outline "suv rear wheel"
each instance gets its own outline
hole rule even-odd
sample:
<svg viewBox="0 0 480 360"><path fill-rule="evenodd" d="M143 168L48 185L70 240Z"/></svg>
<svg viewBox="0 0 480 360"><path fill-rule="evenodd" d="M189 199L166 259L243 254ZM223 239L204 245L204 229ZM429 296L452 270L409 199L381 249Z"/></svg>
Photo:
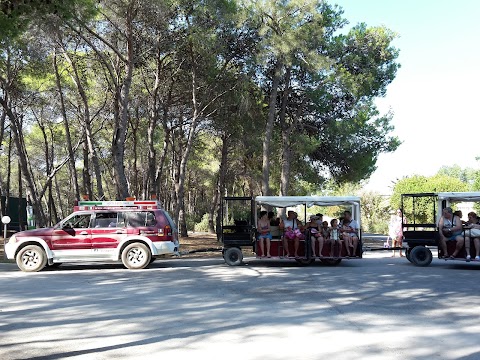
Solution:
<svg viewBox="0 0 480 360"><path fill-rule="evenodd" d="M18 252L16 256L16 261L17 265L22 271L27 272L36 272L42 270L46 266L47 262L47 258L45 253L43 249L36 245L27 245Z"/></svg>
<svg viewBox="0 0 480 360"><path fill-rule="evenodd" d="M151 258L151 254L149 248L145 244L136 242L137 243L132 243L126 246L122 252L122 264L129 269L142 269L149 265Z"/></svg>

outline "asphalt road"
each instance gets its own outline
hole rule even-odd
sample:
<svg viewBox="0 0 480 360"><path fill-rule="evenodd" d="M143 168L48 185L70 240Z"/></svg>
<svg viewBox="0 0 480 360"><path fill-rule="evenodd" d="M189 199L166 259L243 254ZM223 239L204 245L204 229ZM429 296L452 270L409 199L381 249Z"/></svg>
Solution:
<svg viewBox="0 0 480 360"><path fill-rule="evenodd" d="M436 258L428 268L413 267L405 258L390 258L388 253L370 251L362 260L346 260L335 268L316 263L308 267L300 267L295 261L246 259L246 266L228 267L221 258L191 259L180 258L156 261L149 269L138 271L125 270L120 264L101 265L62 266L58 269L29 274L20 272L14 264L0 263L0 359L223 359L349 359L480 359L479 283L480 263L444 262Z"/></svg>

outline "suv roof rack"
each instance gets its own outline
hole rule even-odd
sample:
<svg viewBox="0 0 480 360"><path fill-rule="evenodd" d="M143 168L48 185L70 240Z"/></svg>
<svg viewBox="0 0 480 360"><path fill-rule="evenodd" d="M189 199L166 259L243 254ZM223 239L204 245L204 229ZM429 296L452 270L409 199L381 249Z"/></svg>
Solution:
<svg viewBox="0 0 480 360"><path fill-rule="evenodd" d="M131 209L142 209L146 210L155 209L162 209L160 202L156 200L134 200L132 201L78 201L77 205L74 206L74 211L91 210L96 210L123 209L128 208Z"/></svg>

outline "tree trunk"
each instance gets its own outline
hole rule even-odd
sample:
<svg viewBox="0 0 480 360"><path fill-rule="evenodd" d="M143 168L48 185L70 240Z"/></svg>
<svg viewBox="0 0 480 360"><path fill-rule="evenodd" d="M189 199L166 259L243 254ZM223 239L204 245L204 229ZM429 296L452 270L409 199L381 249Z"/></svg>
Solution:
<svg viewBox="0 0 480 360"><path fill-rule="evenodd" d="M195 105L194 107L194 112L192 124L190 126L189 132L186 145L180 162L180 166L176 185L175 186L177 200L176 209L174 215L176 221L178 222L179 219L180 205L183 201L184 197L185 189L186 167L189 155L193 144L193 140L196 134L196 130L198 122L198 115L197 110Z"/></svg>
<svg viewBox="0 0 480 360"><path fill-rule="evenodd" d="M104 199L104 192L103 188L100 163L97 154L96 147L93 140L93 133L91 125L90 107L89 106L88 98L78 71L76 63L72 60L67 51L63 49L65 58L72 68L73 72L72 80L76 85L78 93L80 97L83 108L83 124L85 132L85 138L87 146L87 151L86 155L88 159L87 163L91 163L93 165L93 169L95 176L97 192L97 199ZM91 175L89 174L87 184L89 198L93 200L93 187L91 184ZM89 168L85 168L86 171L90 172Z"/></svg>
<svg viewBox="0 0 480 360"><path fill-rule="evenodd" d="M164 131L164 136L162 152L155 172L154 182L155 188L155 193L160 194L160 185L161 176L166 174L165 167L165 162L167 155L171 135L171 131L168 127L165 120L163 125ZM169 176L164 176L166 182ZM165 202L165 199L162 201Z"/></svg>
<svg viewBox="0 0 480 360"><path fill-rule="evenodd" d="M185 210L184 203L183 201L180 205L179 219L180 235L182 237L188 237L188 233L186 223L185 214Z"/></svg>
<svg viewBox="0 0 480 360"><path fill-rule="evenodd" d="M130 121L132 132L131 138L133 142L132 146L133 156L133 178L131 188L131 195L135 197L139 196L139 189L138 182L139 184L138 175L139 170L138 167L138 153L137 155L138 147L137 139L138 131L138 114L136 114L136 118L135 122Z"/></svg>
<svg viewBox="0 0 480 360"><path fill-rule="evenodd" d="M156 55L156 65L155 80L153 88L151 92L150 100L150 107L147 132L148 152L148 171L146 191L145 195L148 196L155 194L158 199L160 187L159 180L159 175L162 171L166 153L165 142L164 143L164 153L162 154L163 158L161 161L160 169L157 168L157 152L155 148L155 133L159 118L159 100L160 86L161 84L160 79L162 71L162 50L159 46ZM166 117L168 113L169 100L164 108L164 118L165 120L164 129L166 125ZM169 96L171 96L171 90Z"/></svg>
<svg viewBox="0 0 480 360"><path fill-rule="evenodd" d="M126 32L125 36L126 40L126 59L122 59L118 58L118 62L124 62L124 75L123 82L118 84L115 90L114 116L115 120L112 144L112 151L114 175L115 181L117 188L117 197L123 200L129 196L129 188L127 178L125 172L125 145L128 126L129 116L128 111L130 90L132 81L134 65L133 23L135 14L133 9L129 7L125 21Z"/></svg>
<svg viewBox="0 0 480 360"><path fill-rule="evenodd" d="M153 193L154 193L158 196L157 188L155 182L156 184L156 155L154 135L157 124L156 101L155 99L150 112L150 116L148 122L147 134L148 152L148 157L147 162L148 164L147 177L144 196L148 196Z"/></svg>
<svg viewBox="0 0 480 360"><path fill-rule="evenodd" d="M80 193L77 173L75 165L75 158L72 144L71 139L70 128L66 112L62 86L61 85L60 76L58 71L57 58L56 51L53 57L53 65L55 73L56 83L57 88L60 100L60 110L61 112L65 130L66 143L67 149L69 156L69 166L70 176L72 183L74 194L76 200L80 200Z"/></svg>
<svg viewBox="0 0 480 360"><path fill-rule="evenodd" d="M217 199L216 208L217 206L216 226L217 240L221 242L221 225L222 221L221 216L222 211L221 210L223 198L225 191L225 181L227 173L228 151L228 143L231 136L224 133L222 137L222 144L221 159L220 163L218 184L217 193Z"/></svg>
<svg viewBox="0 0 480 360"><path fill-rule="evenodd" d="M199 119L199 105L197 101L197 81L193 49L191 55L192 60L191 83L192 88L191 89L193 113L192 119L184 152L179 152L181 154L181 159L178 177L175 189L176 189L177 203L174 214L174 219L178 224L180 210L180 206L184 200L184 187L186 175L186 167L195 136L196 136L197 126Z"/></svg>
<svg viewBox="0 0 480 360"><path fill-rule="evenodd" d="M55 176L54 180L56 192L56 194L58 201L58 207L60 210L60 214L59 216L62 220L65 216L64 211L63 201L63 197L61 193L60 192L60 185L59 187L57 176Z"/></svg>
<svg viewBox="0 0 480 360"><path fill-rule="evenodd" d="M283 66L282 62L278 60L275 67L274 73L274 77L272 83L272 87L270 95L269 106L269 110L268 117L265 130L265 134L263 142L262 170L263 177L262 182L262 195L267 196L270 194L269 180L270 170L270 145L272 137L274 125L276 114L276 108L278 88L280 81L281 75L281 71Z"/></svg>
<svg viewBox="0 0 480 360"><path fill-rule="evenodd" d="M22 176L22 171L20 161L18 164L18 196L20 200L23 196ZM22 228L19 220L19 229L21 232ZM8 202L7 205L8 207ZM20 205L20 202L19 203Z"/></svg>
<svg viewBox="0 0 480 360"><path fill-rule="evenodd" d="M217 204L219 200L218 184L220 175L219 172L216 181L216 185L213 190L213 196L212 203L210 209L208 213L208 232L212 234L215 234L215 211L217 208Z"/></svg>
<svg viewBox="0 0 480 360"><path fill-rule="evenodd" d="M44 151L46 172L47 174L51 173L52 168L51 159L53 156L50 155L50 146L45 127L45 125L41 119L37 118L37 123L42 133L43 138L44 142ZM48 197L46 200L48 221L47 225L50 226L52 225L52 214L53 212L51 207L53 204L51 183L47 185Z"/></svg>
<svg viewBox="0 0 480 360"><path fill-rule="evenodd" d="M280 123L280 127L282 130L282 146L281 173L280 196L287 196L289 192L289 185L291 157L290 135L291 131L290 127L287 123L286 115L286 111L290 93L291 92L290 83L291 68L289 66L286 71L285 78L285 88L283 93L282 100L281 109L279 119Z"/></svg>
<svg viewBox="0 0 480 360"><path fill-rule="evenodd" d="M7 116L10 120L10 127L13 133L13 138L19 159L19 172L21 171L26 182L21 185L27 187L27 194L31 197L34 210L40 227L44 227L46 223L45 218L45 214L41 205L41 199L38 195L34 179L32 174L29 170L30 166L26 153L24 144L23 133L21 123L17 116L13 112L8 103L3 97L0 97L0 104L2 105Z"/></svg>
<svg viewBox="0 0 480 360"><path fill-rule="evenodd" d="M88 196L89 199L93 200L93 190L90 172L90 164L88 147L88 143L86 140L83 144L83 173L82 171L83 177L82 175L83 181L83 194ZM85 137L87 136L85 133Z"/></svg>
<svg viewBox="0 0 480 360"><path fill-rule="evenodd" d="M6 114L3 110L0 115L0 149L4 150L2 145L1 144L4 144L3 139L4 139L5 131L5 124ZM5 194L2 177L0 173L0 195L4 195ZM4 217L6 210L6 208L4 207L2 202L0 200L0 216ZM8 158L8 163L7 168L9 168L10 164L10 155ZM9 141L9 145L10 147L10 143Z"/></svg>
<svg viewBox="0 0 480 360"><path fill-rule="evenodd" d="M11 170L12 148L12 133L10 129L9 134L8 146L7 161L7 177L5 187L2 191L0 195L5 195L6 200L4 206L1 210L2 212L2 216L5 215L8 208L8 199L10 195L11 179Z"/></svg>

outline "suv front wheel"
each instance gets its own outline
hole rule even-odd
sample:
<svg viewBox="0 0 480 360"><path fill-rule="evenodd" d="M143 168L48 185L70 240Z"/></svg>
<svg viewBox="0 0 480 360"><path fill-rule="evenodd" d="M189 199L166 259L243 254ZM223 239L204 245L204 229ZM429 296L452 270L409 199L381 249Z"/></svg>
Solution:
<svg viewBox="0 0 480 360"><path fill-rule="evenodd" d="M141 243L132 243L127 245L122 252L122 257L121 255L122 263L129 269L142 269L150 264L151 257L151 253L149 249L145 244Z"/></svg>
<svg viewBox="0 0 480 360"><path fill-rule="evenodd" d="M42 270L46 266L47 262L47 258L45 253L43 249L36 245L27 245L18 252L16 256L16 261L17 265L22 271L27 272L36 272Z"/></svg>

